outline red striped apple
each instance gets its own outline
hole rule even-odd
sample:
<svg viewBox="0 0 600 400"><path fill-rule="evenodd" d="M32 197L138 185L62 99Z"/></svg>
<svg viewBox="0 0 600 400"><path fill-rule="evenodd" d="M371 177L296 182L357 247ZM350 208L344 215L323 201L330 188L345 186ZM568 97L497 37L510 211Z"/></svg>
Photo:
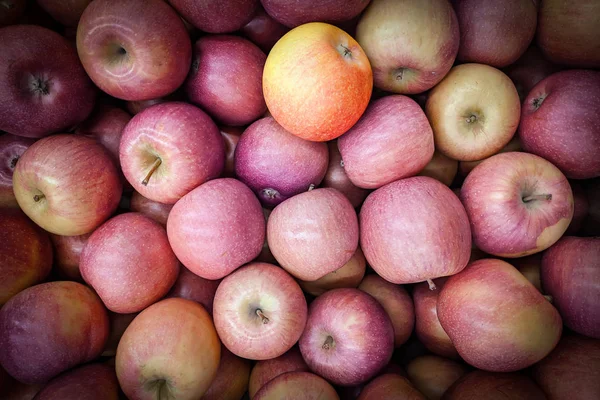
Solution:
<svg viewBox="0 0 600 400"><path fill-rule="evenodd" d="M238 30L251 20L258 7L259 0L169 0L169 2L178 12L181 16L195 27L205 32L212 33L224 33L233 32Z"/></svg>
<svg viewBox="0 0 600 400"><path fill-rule="evenodd" d="M323 22L336 23L348 21L359 15L365 8L369 4L369 0L329 0L325 2L318 0L291 1L285 0L260 0L266 11L266 12L276 20L289 27L296 27L303 24L311 22Z"/></svg>
<svg viewBox="0 0 600 400"><path fill-rule="evenodd" d="M333 387L326 380L319 376L308 372L288 372L277 377L266 384L257 392L253 400L278 400L287 398L291 398L295 400L339 400L339 397Z"/></svg>
<svg viewBox="0 0 600 400"><path fill-rule="evenodd" d="M260 6L251 21L241 28L241 33L262 49L265 53L269 53L271 49L279 39L289 31L289 29L274 19Z"/></svg>

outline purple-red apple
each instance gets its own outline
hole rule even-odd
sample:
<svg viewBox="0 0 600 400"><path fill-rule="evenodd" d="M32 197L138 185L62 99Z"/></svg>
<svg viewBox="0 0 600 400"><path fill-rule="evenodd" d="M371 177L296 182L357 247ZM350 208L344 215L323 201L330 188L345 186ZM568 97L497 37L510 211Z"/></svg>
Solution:
<svg viewBox="0 0 600 400"><path fill-rule="evenodd" d="M168 0L170 4L174 7L183 18L199 30L210 33L225 33L237 31L250 21L257 9L259 4L259 0Z"/></svg>
<svg viewBox="0 0 600 400"><path fill-rule="evenodd" d="M477 370L466 374L447 390L443 397L444 400L478 400L482 399L489 400L546 400L545 394L527 375L518 373L493 373Z"/></svg>
<svg viewBox="0 0 600 400"><path fill-rule="evenodd" d="M27 0L5 0L0 3L0 27L15 24L22 17L26 10Z"/></svg>
<svg viewBox="0 0 600 400"><path fill-rule="evenodd" d="M263 7L270 16L284 25L292 28L304 24L312 22L321 22L336 23L348 21L359 15L365 8L369 4L369 0L330 0L326 1L316 0L291 1L287 0L261 0Z"/></svg>
<svg viewBox="0 0 600 400"><path fill-rule="evenodd" d="M336 189L346 196L350 201L354 208L358 208L363 202L369 193L366 189L360 188L354 185L346 173L344 168L344 164L338 147L337 140L328 142L329 154L329 165L321 186Z"/></svg>
<svg viewBox="0 0 600 400"><path fill-rule="evenodd" d="M260 7L249 22L241 28L241 33L262 49L265 53L269 53L271 49L279 39L289 31L289 29L274 19Z"/></svg>
<svg viewBox="0 0 600 400"><path fill-rule="evenodd" d="M250 375L248 391L250 399L253 399L255 395L265 384L278 376L288 372L301 372L309 370L297 346L294 346L281 356L267 360L262 360L257 362L252 369Z"/></svg>
<svg viewBox="0 0 600 400"><path fill-rule="evenodd" d="M279 400L283 399L306 400L339 400L339 397L331 384L318 375L308 372L288 372L278 376L264 385L256 394L252 399L255 400Z"/></svg>
<svg viewBox="0 0 600 400"><path fill-rule="evenodd" d="M235 151L240 138L244 130L239 127L221 126L220 131L223 138L225 149L225 162L222 177L234 177L235 175L234 158L235 160Z"/></svg>
<svg viewBox="0 0 600 400"><path fill-rule="evenodd" d="M439 400L450 386L468 372L467 367L457 362L442 357L430 355L425 355L413 359L406 367L408 377L414 386L430 400Z"/></svg>
<svg viewBox="0 0 600 400"><path fill-rule="evenodd" d="M521 102L526 98L532 88L543 79L552 74L558 71L558 67L547 60L542 54L538 47L531 45L519 60L504 69L505 73L509 76L515 85L520 98Z"/></svg>
<svg viewBox="0 0 600 400"><path fill-rule="evenodd" d="M145 197L138 192L134 191L131 196L129 209L132 211L141 213L166 227L168 216L174 204L166 204L151 200Z"/></svg>
<svg viewBox="0 0 600 400"><path fill-rule="evenodd" d="M213 380L209 388L199 400L241 400L248 389L251 366L250 361L236 356L228 350L222 345L221 352L221 357L216 376Z"/></svg>
<svg viewBox="0 0 600 400"><path fill-rule="evenodd" d="M202 305L211 316L213 312L213 303L216 292L221 280L211 280L205 279L193 273L185 267L181 267L178 277L167 296L168 297L174 297L183 298L194 301Z"/></svg>
<svg viewBox="0 0 600 400"><path fill-rule="evenodd" d="M86 8L91 2L93 0L36 0L39 6L52 16L55 20L68 27L77 27L82 14Z"/></svg>
<svg viewBox="0 0 600 400"><path fill-rule="evenodd" d="M377 377L370 382L361 390L357 400L375 400L392 399L415 400L427 400L411 383L408 379L400 375L393 373L387 373Z"/></svg>
<svg viewBox="0 0 600 400"><path fill-rule="evenodd" d="M442 153L438 151L435 151L430 161L417 175L426 176L436 179L449 187L453 183L458 170L459 162L446 156Z"/></svg>
<svg viewBox="0 0 600 400"><path fill-rule="evenodd" d="M37 394L34 399L39 400L119 400L119 386L114 368L106 364L94 363L73 369L58 376L47 383Z"/></svg>
<svg viewBox="0 0 600 400"><path fill-rule="evenodd" d="M108 311L110 326L109 336L102 353L102 357L115 357L120 340L127 328L138 314L139 313L121 314Z"/></svg>
<svg viewBox="0 0 600 400"><path fill-rule="evenodd" d="M50 234L50 238L54 248L54 267L59 277L69 280L78 281L83 281L79 267L81 254L86 244L91 233L83 235L71 236L65 236Z"/></svg>
<svg viewBox="0 0 600 400"><path fill-rule="evenodd" d="M29 146L35 142L35 139L16 136L9 134L0 135L0 207L19 207L15 197L13 189L13 176L14 170L19 159Z"/></svg>

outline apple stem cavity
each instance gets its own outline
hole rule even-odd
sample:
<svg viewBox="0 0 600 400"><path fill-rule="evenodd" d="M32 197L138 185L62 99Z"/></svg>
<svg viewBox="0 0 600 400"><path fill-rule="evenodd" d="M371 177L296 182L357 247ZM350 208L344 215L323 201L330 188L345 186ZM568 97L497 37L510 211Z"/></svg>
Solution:
<svg viewBox="0 0 600 400"><path fill-rule="evenodd" d="M14 170L16 167L17 163L19 159L19 157L16 157L12 159L10 163L10 168Z"/></svg>
<svg viewBox="0 0 600 400"><path fill-rule="evenodd" d="M427 279L426 282L428 283L430 291L431 289L432 291L437 289L437 287L433 281L432 279Z"/></svg>
<svg viewBox="0 0 600 400"><path fill-rule="evenodd" d="M35 76L31 82L31 91L42 95L47 95L49 94L49 90L48 83L41 78Z"/></svg>
<svg viewBox="0 0 600 400"><path fill-rule="evenodd" d="M552 194L542 194L538 195L532 195L521 198L524 203L529 203L529 202L538 200L541 201L545 200L548 201L552 199Z"/></svg>
<svg viewBox="0 0 600 400"><path fill-rule="evenodd" d="M538 110L541 106L544 101L546 96L541 96L533 99L532 104L534 110Z"/></svg>
<svg viewBox="0 0 600 400"><path fill-rule="evenodd" d="M33 200L36 202L38 202L45 198L46 197L42 194L40 195L34 195Z"/></svg>
<svg viewBox="0 0 600 400"><path fill-rule="evenodd" d="M142 182L142 185L147 186L148 183L150 178L152 175L161 164L163 162L162 161L158 156L152 165L150 170Z"/></svg>
<svg viewBox="0 0 600 400"><path fill-rule="evenodd" d="M322 346L323 349L328 350L332 348L334 344L334 340L333 337L328 335L325 341Z"/></svg>
<svg viewBox="0 0 600 400"><path fill-rule="evenodd" d="M341 53L343 57L352 59L352 52L349 48L345 46L340 44L340 53Z"/></svg>
<svg viewBox="0 0 600 400"><path fill-rule="evenodd" d="M264 197L270 199L275 199L279 196L279 192L277 190L270 188L266 188L261 191L263 196Z"/></svg>
<svg viewBox="0 0 600 400"><path fill-rule="evenodd" d="M256 311L257 317L258 315L261 319L263 324L267 324L269 323L269 319L266 316L261 309L257 309Z"/></svg>

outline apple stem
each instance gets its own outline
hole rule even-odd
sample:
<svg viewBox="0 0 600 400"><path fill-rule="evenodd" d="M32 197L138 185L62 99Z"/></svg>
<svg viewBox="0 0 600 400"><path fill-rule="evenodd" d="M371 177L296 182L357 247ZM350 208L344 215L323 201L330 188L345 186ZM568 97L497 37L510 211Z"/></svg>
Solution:
<svg viewBox="0 0 600 400"><path fill-rule="evenodd" d="M150 170L142 182L142 185L147 186L148 183L150 178L152 175L161 164L163 162L162 161L158 156L152 165Z"/></svg>
<svg viewBox="0 0 600 400"><path fill-rule="evenodd" d="M36 202L38 202L44 198L46 197L42 194L40 195L34 195L33 200Z"/></svg>
<svg viewBox="0 0 600 400"><path fill-rule="evenodd" d="M551 303L553 303L553 297L549 295L544 295L544 298L550 302Z"/></svg>
<svg viewBox="0 0 600 400"><path fill-rule="evenodd" d="M527 196L522 198L522 201L526 203L537 200L547 200L547 201L552 199L552 194L541 194L539 195L533 195Z"/></svg>
<svg viewBox="0 0 600 400"><path fill-rule="evenodd" d="M334 343L334 341L332 337L328 335L323 345L322 346L323 349L328 350L329 350Z"/></svg>
<svg viewBox="0 0 600 400"><path fill-rule="evenodd" d="M257 309L256 312L257 315L262 319L262 323L265 324L269 323L269 320L265 315L261 309Z"/></svg>
<svg viewBox="0 0 600 400"><path fill-rule="evenodd" d="M315 185L314 184L310 184L308 190L309 191L311 191L315 189Z"/></svg>
<svg viewBox="0 0 600 400"><path fill-rule="evenodd" d="M437 289L437 287L433 281L432 279L427 279L426 282L428 283L430 291L431 289L432 291Z"/></svg>

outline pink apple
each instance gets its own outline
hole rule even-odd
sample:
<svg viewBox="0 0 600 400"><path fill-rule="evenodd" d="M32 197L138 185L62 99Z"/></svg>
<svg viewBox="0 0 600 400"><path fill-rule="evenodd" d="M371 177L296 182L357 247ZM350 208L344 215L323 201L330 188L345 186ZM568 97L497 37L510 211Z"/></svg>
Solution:
<svg viewBox="0 0 600 400"><path fill-rule="evenodd" d="M88 240L91 233L75 236L64 236L51 234L50 236L54 249L54 266L58 275L64 279L83 282L79 267L81 254Z"/></svg>
<svg viewBox="0 0 600 400"><path fill-rule="evenodd" d="M0 135L0 207L19 207L15 197L13 189L13 176L14 170L19 159L29 146L35 142L35 139L16 136L8 134Z"/></svg>
<svg viewBox="0 0 600 400"><path fill-rule="evenodd" d="M70 27L77 27L79 21L86 7L90 4L92 0L37 0L37 3L56 20L63 25Z"/></svg>
<svg viewBox="0 0 600 400"><path fill-rule="evenodd" d="M216 292L221 280L211 280L205 279L193 273L185 267L181 267L178 277L167 296L168 297L174 297L183 298L194 301L202 305L211 316L213 312L213 303Z"/></svg>
<svg viewBox="0 0 600 400"><path fill-rule="evenodd" d="M234 158L235 160L235 151L240 138L244 130L239 127L221 126L220 129L221 135L222 135L225 147L225 164L223 172L222 177L234 177L235 175Z"/></svg>
<svg viewBox="0 0 600 400"><path fill-rule="evenodd" d="M233 32L238 30L251 20L258 7L259 0L169 0L169 2L179 13L184 18L199 30L210 33L224 33Z"/></svg>
<svg viewBox="0 0 600 400"><path fill-rule="evenodd" d="M164 226L166 226L168 217L173 205L174 204L166 204L151 200L134 191L131 196L129 207L131 211L140 213L154 220Z"/></svg>
<svg viewBox="0 0 600 400"><path fill-rule="evenodd" d="M252 400L278 400L288 398L296 400L339 400L339 397L333 387L326 380L319 376L309 372L290 372L280 375L263 386L256 394Z"/></svg>
<svg viewBox="0 0 600 400"><path fill-rule="evenodd" d="M262 360L257 362L252 369L250 376L248 392L250 399L253 399L256 393L267 383L278 376L288 372L301 372L308 371L308 367L305 362L300 352L298 347L295 346L282 355L268 360Z"/></svg>
<svg viewBox="0 0 600 400"><path fill-rule="evenodd" d="M260 0L267 13L276 20L289 27L296 27L303 24L311 22L322 22L337 23L350 20L359 15L369 3L369 1L361 0L330 0L325 2L317 0L294 1L292 2L284 0Z"/></svg>
<svg viewBox="0 0 600 400"><path fill-rule="evenodd" d="M346 196L350 201L353 206L358 209L369 193L368 190L355 186L346 173L338 145L336 140L328 142L329 154L329 165L321 186L336 189Z"/></svg>
<svg viewBox="0 0 600 400"><path fill-rule="evenodd" d="M242 34L245 36L258 46L267 54L275 44L289 29L274 19L264 11L263 7L259 7L253 18L245 25L241 29Z"/></svg>
<svg viewBox="0 0 600 400"><path fill-rule="evenodd" d="M119 400L119 387L114 368L104 364L94 363L79 367L64 373L53 379L45 385L35 397L36 400L79 400L83 399L98 400Z"/></svg>
<svg viewBox="0 0 600 400"><path fill-rule="evenodd" d="M27 0L5 0L0 6L0 27L15 24L22 17L25 12L27 4Z"/></svg>
<svg viewBox="0 0 600 400"><path fill-rule="evenodd" d="M367 384L361 391L357 399L358 400L377 400L388 399L424 400L426 399L411 383L408 379L400 375L392 373L387 373L377 377Z"/></svg>
<svg viewBox="0 0 600 400"><path fill-rule="evenodd" d="M418 175L423 176L428 176L435 179L448 186L449 186L453 183L457 173L459 165L459 162L446 156L442 153L438 151L435 151L432 158L426 166L420 171Z"/></svg>
<svg viewBox="0 0 600 400"><path fill-rule="evenodd" d="M506 68L504 70L514 83L522 103L532 88L540 81L550 75L558 71L559 67L548 61L542 54L537 46L531 45L528 49L517 61Z"/></svg>
<svg viewBox="0 0 600 400"><path fill-rule="evenodd" d="M201 398L200 400L241 400L246 392L247 392L251 367L250 361L236 356L222 345L221 353L221 357L217 373L209 388Z"/></svg>
<svg viewBox="0 0 600 400"><path fill-rule="evenodd" d="M429 399L437 400L441 399L446 390L451 386L459 379L469 371L466 366L457 362L437 356L429 355L425 355L414 359L406 366L408 377L415 387Z"/></svg>

